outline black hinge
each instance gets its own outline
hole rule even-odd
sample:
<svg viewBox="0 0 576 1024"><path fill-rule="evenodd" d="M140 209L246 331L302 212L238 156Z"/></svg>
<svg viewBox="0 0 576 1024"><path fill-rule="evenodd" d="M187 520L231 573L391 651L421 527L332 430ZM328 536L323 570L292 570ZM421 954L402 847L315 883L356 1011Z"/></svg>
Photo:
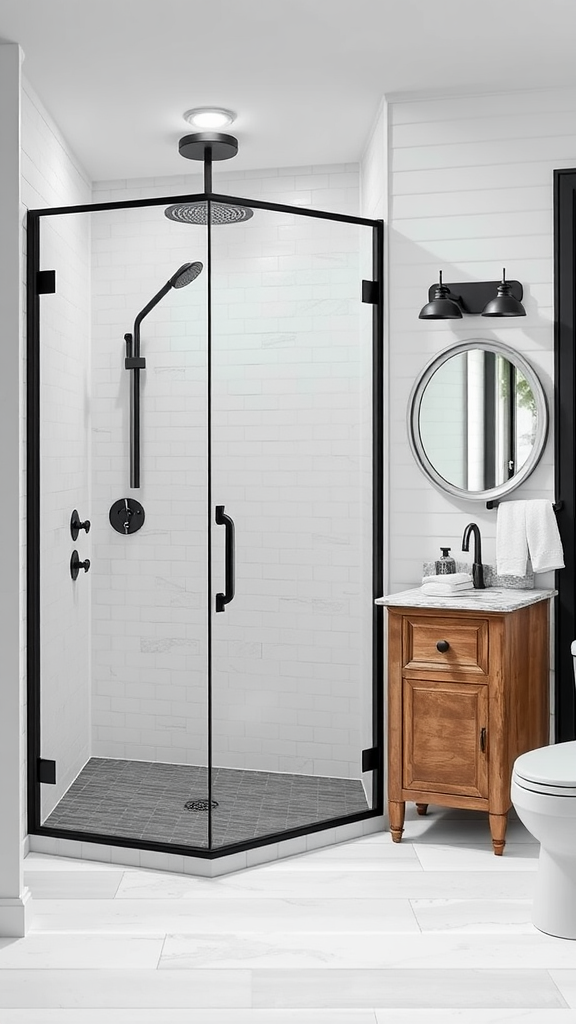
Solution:
<svg viewBox="0 0 576 1024"><path fill-rule="evenodd" d="M51 784L56 784L56 762L53 760L38 758L37 763L37 778L40 783Z"/></svg>
<svg viewBox="0 0 576 1024"><path fill-rule="evenodd" d="M56 292L56 272L53 270L36 271L36 290L37 294L50 294Z"/></svg>
<svg viewBox="0 0 576 1024"><path fill-rule="evenodd" d="M378 304L378 282L371 280L362 280L362 302L372 304Z"/></svg>
<svg viewBox="0 0 576 1024"><path fill-rule="evenodd" d="M378 768L378 747L372 747L362 751L362 772L372 771Z"/></svg>

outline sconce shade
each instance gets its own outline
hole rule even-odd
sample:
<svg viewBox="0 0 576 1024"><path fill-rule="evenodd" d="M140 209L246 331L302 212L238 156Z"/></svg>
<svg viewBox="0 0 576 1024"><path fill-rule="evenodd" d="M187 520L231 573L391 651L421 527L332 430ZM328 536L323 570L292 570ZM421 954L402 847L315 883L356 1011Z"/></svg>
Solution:
<svg viewBox="0 0 576 1024"><path fill-rule="evenodd" d="M481 315L488 317L498 317L525 316L526 312L521 302L512 295L512 285L505 280L505 271L503 268L502 280L497 290L497 296L486 304Z"/></svg>
<svg viewBox="0 0 576 1024"><path fill-rule="evenodd" d="M456 301L450 297L450 291L442 282L442 271L439 272L439 283L435 288L433 299L424 305L419 314L419 319L451 319L462 318L462 312Z"/></svg>

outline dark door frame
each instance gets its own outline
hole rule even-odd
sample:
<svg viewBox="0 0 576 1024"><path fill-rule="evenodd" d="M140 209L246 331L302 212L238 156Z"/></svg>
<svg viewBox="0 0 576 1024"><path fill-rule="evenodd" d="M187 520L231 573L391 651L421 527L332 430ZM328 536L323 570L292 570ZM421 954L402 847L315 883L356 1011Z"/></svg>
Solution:
<svg viewBox="0 0 576 1024"><path fill-rule="evenodd" d="M576 475L575 470L576 448L576 367L575 354L576 332L576 169L554 170L554 242L555 378L554 398L555 474L556 500L562 502L558 514L558 524L564 550L565 568L557 575L558 596L555 603L555 734L556 743L576 738L575 717L576 705L571 643L576 637L575 610L575 549Z"/></svg>

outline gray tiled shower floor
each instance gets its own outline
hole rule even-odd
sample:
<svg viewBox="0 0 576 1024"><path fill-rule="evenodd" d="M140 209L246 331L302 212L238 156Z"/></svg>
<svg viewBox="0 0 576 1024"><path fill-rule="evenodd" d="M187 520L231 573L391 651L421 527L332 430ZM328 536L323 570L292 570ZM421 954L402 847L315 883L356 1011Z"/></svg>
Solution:
<svg viewBox="0 0 576 1024"><path fill-rule="evenodd" d="M43 824L51 827L166 843L207 846L207 811L191 811L184 808L186 801L207 798L208 771L205 767L103 758L91 758ZM239 842L368 810L362 782L355 780L214 767L212 775L212 799L219 803L212 813L212 841L215 846Z"/></svg>

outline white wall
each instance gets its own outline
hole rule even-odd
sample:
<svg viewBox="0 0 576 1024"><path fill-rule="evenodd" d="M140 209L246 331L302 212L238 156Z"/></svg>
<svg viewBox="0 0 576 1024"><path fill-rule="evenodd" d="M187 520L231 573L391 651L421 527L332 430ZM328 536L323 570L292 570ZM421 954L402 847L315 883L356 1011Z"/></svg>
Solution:
<svg viewBox="0 0 576 1024"><path fill-rule="evenodd" d="M75 584L70 577L69 560L74 546L79 550L81 559L90 554L90 542L82 532L74 545L69 528L71 511L77 507L82 519L89 517L90 454L89 447L90 381L90 307L89 288L90 247L89 220L83 215L43 218L40 223L40 268L56 271L56 294L40 296L41 364L41 529L41 756L57 762L57 784L41 786L43 818L50 812L90 756L90 585L83 573ZM22 81L22 202L27 209L87 203L91 201L91 186L85 173L29 83Z"/></svg>
<svg viewBox="0 0 576 1024"><path fill-rule="evenodd" d="M424 476L411 456L406 425L407 402L414 381L429 359L451 345L479 337L505 343L522 353L540 375L553 416L553 169L576 166L576 89L549 90L464 96L422 96L388 97L387 126L381 113L374 132L387 133L389 227L387 273L389 370L386 387L386 422L389 473L388 592L397 592L420 583L423 562L436 559L441 545L448 545L457 557L466 523L476 521L482 530L484 562L495 562L496 513L480 502L457 501L441 493ZM445 281L497 280L504 266L508 277L523 282L526 319L494 320L467 317L460 321L418 321L418 313L442 268ZM519 498L555 498L552 423L544 456L530 479L513 496ZM384 166L380 147L371 147L365 159ZM553 586L553 573L536 576L536 586ZM364 167L364 181L378 180L370 167ZM384 176L380 176L384 198L387 192Z"/></svg>
<svg viewBox="0 0 576 1024"><path fill-rule="evenodd" d="M22 245L20 229L20 84L21 51L16 44L1 44L0 49L0 123L3 141L0 150L0 275L0 313L3 365L0 380L0 478L3 484L0 511L0 642L2 653L2 673L0 681L0 763L3 784L0 789L0 820L2 824L0 847L0 935L23 935L30 912L29 891L24 887L21 854L22 793L24 746L24 642L22 556L24 542L22 526L23 484L21 467L22 433L22 324L21 309Z"/></svg>
<svg viewBox="0 0 576 1024"><path fill-rule="evenodd" d="M362 502L370 499L363 481L371 447L365 380L371 346L369 318L359 302L361 278L371 275L371 235L359 256L359 228L256 210L251 222L213 229L213 504L224 504L237 523L237 599L214 623L214 761L225 766L358 777L361 749L372 741L363 731L362 702L372 694L364 656L365 610L360 597L370 585L371 561L362 551L366 523ZM148 364L143 376L143 456L140 494L148 516L142 532L128 539L111 531L107 517L110 504L128 493L127 431L128 376L123 369L123 336L142 307L183 261L206 260L204 229L168 222L160 208L94 215L94 577L94 754L204 763L206 735L206 274L182 291L171 292L143 323L142 336ZM216 168L214 188L230 194L341 212L358 213L358 168L354 165L243 173ZM155 181L95 184L95 201L202 191L199 174ZM224 530L213 527L214 590L222 590ZM363 319L363 344L359 344L360 315Z"/></svg>
<svg viewBox="0 0 576 1024"><path fill-rule="evenodd" d="M487 510L484 503L456 501L440 493L422 474L411 455L406 432L406 406L412 382L432 356L453 343L480 337L502 342L521 352L539 373L553 411L553 168L572 166L576 160L576 90L553 90L461 97L409 98L391 103L390 162L391 166L389 303L390 309L390 378L394 383L390 398L390 498L391 520L390 591L412 586L420 580L422 562L436 558L441 544L450 545L455 554L460 550L463 528L470 519L478 522L482 531L484 561L494 562L496 514ZM440 268L446 281L497 280L504 266L508 276L524 283L526 318L503 320L464 317L463 321L420 321L416 317ZM553 429L540 465L514 497L553 497ZM547 586L550 577L539 576L536 585Z"/></svg>

